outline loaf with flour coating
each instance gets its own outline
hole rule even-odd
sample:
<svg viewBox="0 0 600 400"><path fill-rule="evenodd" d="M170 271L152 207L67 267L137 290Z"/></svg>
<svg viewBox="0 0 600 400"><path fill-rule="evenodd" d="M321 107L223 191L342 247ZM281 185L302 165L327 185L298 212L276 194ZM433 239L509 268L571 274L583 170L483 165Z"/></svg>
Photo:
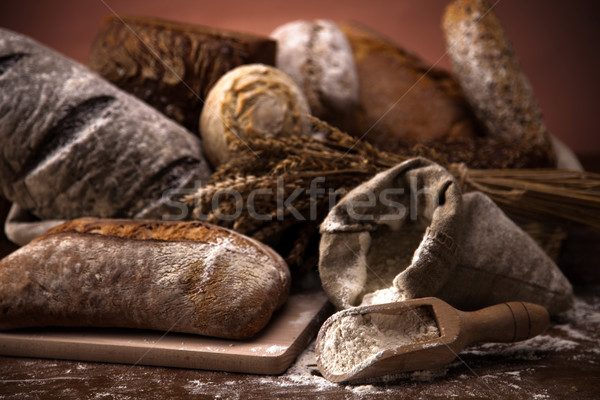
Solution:
<svg viewBox="0 0 600 400"><path fill-rule="evenodd" d="M460 83L479 120L484 124L488 134L493 137L503 137L515 140L524 138L550 149L550 139L542 116L542 112L537 102L531 86L520 65L517 54L500 21L494 12L492 3L486 0L457 0L448 5L443 18L443 28L449 55Z"/></svg>
<svg viewBox="0 0 600 400"><path fill-rule="evenodd" d="M220 78L210 91L200 118L201 132L207 158L215 168L230 159L235 152L231 150L231 146L240 146L244 149L253 150L247 143L248 138L275 138L297 135L310 135L310 108L302 91L289 76L276 68L261 64L251 64L235 68Z"/></svg>
<svg viewBox="0 0 600 400"><path fill-rule="evenodd" d="M346 37L333 21L325 20L312 21L298 20L281 25L272 32L271 36L277 40L277 49L276 66L291 77L307 97L312 112L316 117L326 120L338 119L350 113L358 103L358 89L359 83L352 51Z"/></svg>
<svg viewBox="0 0 600 400"><path fill-rule="evenodd" d="M281 257L265 245L227 229L198 222L135 221L128 220L78 219L58 226L0 261L0 330L36 326L80 326L137 328L189 333L226 338L246 338L255 334L267 324L273 312L283 304L289 294L290 278L289 269Z"/></svg>
<svg viewBox="0 0 600 400"><path fill-rule="evenodd" d="M41 219L71 219L84 216L140 218L161 218L168 210L168 204L163 195L168 189L178 189L202 184L208 180L210 169L203 158L200 140L182 127L136 98L118 89L81 65L20 34L0 29L0 189L3 196Z"/></svg>

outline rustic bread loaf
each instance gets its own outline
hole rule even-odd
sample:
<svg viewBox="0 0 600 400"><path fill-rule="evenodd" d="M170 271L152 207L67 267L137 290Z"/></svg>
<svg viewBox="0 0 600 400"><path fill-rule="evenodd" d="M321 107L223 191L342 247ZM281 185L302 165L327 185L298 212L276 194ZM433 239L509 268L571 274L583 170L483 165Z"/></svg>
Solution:
<svg viewBox="0 0 600 400"><path fill-rule="evenodd" d="M347 118L337 123L339 127L351 134L360 137L387 151L393 151L399 142L410 144L459 138L471 138L479 134L476 122L458 84L450 74L437 68L428 66L421 60L380 35L357 23L338 23L338 27L344 32L351 45L358 74L359 86L359 104L356 110Z"/></svg>
<svg viewBox="0 0 600 400"><path fill-rule="evenodd" d="M109 16L103 22L92 45L88 63L91 69L119 87L143 100L197 134L199 117L209 90L218 79L228 71L242 64L259 63L275 65L276 42L266 37L145 17L121 17Z"/></svg>
<svg viewBox="0 0 600 400"><path fill-rule="evenodd" d="M227 338L244 338L252 336L266 325L274 311L283 304L289 292L290 274L287 265L273 250L258 242L229 230L198 222L181 222L80 219L59 226L0 261L0 330L36 326L80 326L137 328L190 333Z"/></svg>
<svg viewBox="0 0 600 400"><path fill-rule="evenodd" d="M235 68L220 78L210 91L200 118L201 132L206 155L214 168L230 159L231 155L230 147L235 143L245 149L253 149L248 146L246 139L250 137L267 137L274 138L295 135L307 135L311 134L309 118L310 109L303 93L290 77L276 68L260 64L251 64Z"/></svg>
<svg viewBox="0 0 600 400"><path fill-rule="evenodd" d="M458 79L477 116L486 129L489 135L511 139L526 139L541 146L551 148L550 139L532 89L521 67L515 51L491 5L487 0L458 0L449 5L444 15L443 25L448 51Z"/></svg>
<svg viewBox="0 0 600 400"><path fill-rule="evenodd" d="M281 25L272 32L271 36L277 40L277 47L276 66L290 76L303 91L308 100L312 113L321 119L328 120L338 118L351 112L356 106L358 102L358 89L359 83L351 47L342 31L332 21L324 20L308 21L298 20Z"/></svg>
<svg viewBox="0 0 600 400"><path fill-rule="evenodd" d="M82 66L19 34L0 29L0 156L0 190L5 197L41 219L69 219L85 216L110 217L161 218L168 203L162 194L169 189L176 189L206 182L211 172L203 157L199 139L143 102L121 91Z"/></svg>

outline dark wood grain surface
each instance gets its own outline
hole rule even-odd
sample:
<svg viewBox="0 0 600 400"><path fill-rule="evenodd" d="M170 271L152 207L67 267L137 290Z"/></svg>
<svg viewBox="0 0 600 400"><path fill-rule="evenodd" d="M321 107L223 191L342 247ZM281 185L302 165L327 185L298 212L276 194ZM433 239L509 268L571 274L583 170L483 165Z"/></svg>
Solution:
<svg viewBox="0 0 600 400"><path fill-rule="evenodd" d="M182 369L54 360L0 357L0 399L52 399L65 398L88 399L210 399L214 398L233 399L413 399L421 398L432 399L497 399L597 399L600 395L600 357L598 345L600 341L600 287L578 288L577 302L574 310L554 319L552 328L529 342L506 345L482 345L469 348L445 370L416 374L408 374L388 383L352 386L331 384L319 375L308 350L286 374L279 376L250 375Z"/></svg>
<svg viewBox="0 0 600 400"><path fill-rule="evenodd" d="M468 348L446 369L404 375L384 384L350 386L333 384L321 377L314 360L314 341L286 373L279 376L239 374L198 370L73 361L10 357L0 357L0 399L166 399L358 399L362 398L377 399L474 399L596 399L600 398L600 272L597 247L600 242L600 233L579 227L565 244L560 263L567 276L577 284L575 308L552 319L552 328L530 341L513 344L485 344Z"/></svg>
<svg viewBox="0 0 600 400"><path fill-rule="evenodd" d="M403 375L388 383L352 386L334 384L321 377L314 360L314 341L285 374L278 376L239 374L198 370L73 361L10 357L0 357L0 399L166 399L362 399L449 399L600 399L600 251L600 232L579 226L572 226L558 262L565 275L575 284L576 301L573 309L554 318L550 329L530 341L513 344L484 344L468 348L448 367L441 370ZM600 156L580 158L588 171L600 171ZM1 257L16 248L3 237L0 241ZM4 218L8 203L0 199L0 209Z"/></svg>

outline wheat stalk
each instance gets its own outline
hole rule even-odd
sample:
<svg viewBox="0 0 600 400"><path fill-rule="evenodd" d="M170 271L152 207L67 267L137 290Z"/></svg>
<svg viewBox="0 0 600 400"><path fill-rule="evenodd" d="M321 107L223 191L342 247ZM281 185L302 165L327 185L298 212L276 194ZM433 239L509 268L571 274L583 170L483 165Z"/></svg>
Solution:
<svg viewBox="0 0 600 400"><path fill-rule="evenodd" d="M600 228L600 174L552 169L470 169L463 164L449 163L445 155L423 146L416 146L408 154L400 155L379 151L367 142L360 141L313 117L313 132L318 132L322 139L294 136L275 139L251 137L247 140L252 152L243 144L233 142L230 149L237 155L216 170L208 184L184 199L194 210L194 218L204 214L207 221L231 228L262 241L268 241L295 225L312 223L289 218L289 212L284 210L283 221L277 218L275 207L278 187L282 196L288 196L298 188L304 189L303 193L294 203L294 207L303 217L308 217L311 205L307 192L312 180L317 177L324 177L323 187L326 193L315 196L320 214L312 225L323 219L328 209L328 191L347 191L370 178L378 172L388 169L414 156L423 154L446 167L456 178L464 192L477 190L486 194L507 212L524 216L538 222L558 222L573 221ZM271 190L271 194L256 198L254 204L255 211L271 216L271 220L260 221L252 218L247 208L242 209L238 217L232 220L224 220L219 216L232 214L237 208L234 199L220 201L218 209L213 209L212 200L217 196L223 197L230 189L240 193L245 204L251 192L257 189ZM296 263L302 249L298 246L293 246L292 255Z"/></svg>

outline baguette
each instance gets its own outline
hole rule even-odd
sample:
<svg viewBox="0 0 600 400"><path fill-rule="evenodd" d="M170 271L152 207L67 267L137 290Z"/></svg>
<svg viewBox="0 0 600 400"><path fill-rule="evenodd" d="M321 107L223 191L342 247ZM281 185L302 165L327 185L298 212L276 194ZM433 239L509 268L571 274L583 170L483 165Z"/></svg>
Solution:
<svg viewBox="0 0 600 400"><path fill-rule="evenodd" d="M0 189L3 196L41 219L71 219L83 216L136 218L161 218L168 204L162 193L169 189L179 189L207 182L210 172L207 162L203 158L200 140L182 127L134 97L123 92L85 68L26 37L0 28L0 156Z"/></svg>
<svg viewBox="0 0 600 400"><path fill-rule="evenodd" d="M153 18L128 16L122 17L109 16L104 20L91 47L88 63L91 69L119 87L143 100L197 135L199 117L209 90L220 77L228 71L243 64L258 63L275 65L276 42L266 37L195 25L185 24Z"/></svg>
<svg viewBox="0 0 600 400"><path fill-rule="evenodd" d="M273 312L283 304L289 293L290 273L283 259L267 246L227 229L198 222L108 220L87 218L67 222L53 229L0 261L0 330L38 326L77 326L137 328L188 333L235 339L246 338L255 334L267 324Z"/></svg>
<svg viewBox="0 0 600 400"><path fill-rule="evenodd" d="M551 151L551 141L532 88L520 65L516 52L493 10L491 3L486 0L457 0L448 5L443 18L443 25L448 51L458 79L477 116L486 129L489 136L506 138L512 140L526 139Z"/></svg>

